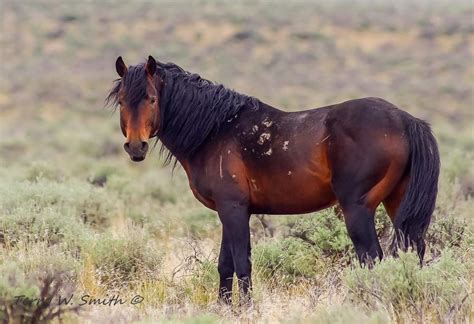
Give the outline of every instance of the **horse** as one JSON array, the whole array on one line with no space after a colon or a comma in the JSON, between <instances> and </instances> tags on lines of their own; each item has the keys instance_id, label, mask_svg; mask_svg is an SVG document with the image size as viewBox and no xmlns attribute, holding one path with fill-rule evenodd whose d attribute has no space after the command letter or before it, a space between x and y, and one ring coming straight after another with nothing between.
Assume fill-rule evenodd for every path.
<instances>
[{"instance_id":1,"label":"horse","mask_svg":"<svg viewBox=\"0 0 474 324\"><path fill-rule=\"evenodd\" d=\"M422 265L425 249L424 239L436 202L440 162L437 143L428 123L411 115L385 100L373 97L351 100L319 108L295 112L286 112L273 107L251 96L244 95L184 70L174 63L162 63L149 56L146 62L127 67L121 57L116 58L115 67L120 78L116 80L106 100L110 104L120 107L120 123L123 134L126 138L124 146L132 161L144 161L152 138L161 141L160 153L165 154L165 163L180 164L186 173L192 193L206 207L216 211L222 224L222 238L218 260L219 284L218 301L231 304L233 275L237 275L241 302L251 301L251 250L249 221L251 214L298 214L318 211L338 204L342 211L347 229L360 263L368 265L383 258L383 254L374 225L374 212L382 202L394 226L393 247L410 248L416 249Z\"/></svg>"}]
</instances>

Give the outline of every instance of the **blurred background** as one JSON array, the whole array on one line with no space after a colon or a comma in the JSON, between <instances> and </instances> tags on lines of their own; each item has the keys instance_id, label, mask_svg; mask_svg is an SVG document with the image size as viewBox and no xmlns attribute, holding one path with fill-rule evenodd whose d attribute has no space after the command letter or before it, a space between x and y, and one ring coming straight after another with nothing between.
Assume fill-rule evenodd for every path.
<instances>
[{"instance_id":1,"label":"blurred background","mask_svg":"<svg viewBox=\"0 0 474 324\"><path fill-rule=\"evenodd\" d=\"M0 263L23 269L26 278L46 264L70 270L72 282L79 288L100 292L115 287L114 283L132 281L131 277L104 275L103 266L118 267L109 246L119 246L118 253L138 262L133 280L159 280L142 289L153 299L174 304L183 297L192 305L206 305L212 302L217 282L214 262L220 238L220 228L216 215L199 204L192 196L182 169L178 168L172 176L170 167L162 167L157 149L141 164L132 163L122 148L124 139L119 128L119 115L103 104L116 76L114 62L120 54L128 65L136 65L150 55L163 62L173 62L188 70L287 111L307 109L368 96L382 97L415 116L429 121L439 142L442 165L439 200L435 218L452 217L449 224L435 223L441 230L432 235L432 258L437 257L450 239L472 223L472 197L474 190L473 152L474 92L474 6L471 0L379 1L375 0L295 1L117 1L0 0L0 210L0 258ZM196 250L197 245L211 265L209 278L198 274L198 282L169 280L184 259ZM252 221L254 242L269 236L291 237L298 219L281 217L262 222ZM343 224L335 226L330 225L323 242L342 233L340 240L315 259L328 261L323 255L352 255ZM153 252L130 252L130 237L153 245ZM158 279L148 274L157 269L169 273ZM35 244L28 248L18 245L25 237ZM378 228L383 233L390 223L381 221ZM123 271L130 276L131 266L127 263ZM190 289L179 295L181 284ZM304 271L292 269L287 276ZM155 258L162 260L158 267L154 262ZM303 275L315 279L315 273ZM460 287L470 286L461 280Z\"/></svg>"},{"instance_id":2,"label":"blurred background","mask_svg":"<svg viewBox=\"0 0 474 324\"><path fill-rule=\"evenodd\" d=\"M1 162L44 160L70 161L70 153L80 159L83 155L114 153L121 140L118 125L118 116L103 108L103 100L116 76L114 63L117 56L122 54L127 64L133 65L143 61L150 53L161 61L177 63L185 69L286 110L297 110L316 107L365 96L378 96L388 100L418 117L426 119L434 125L435 132L443 148L449 147L451 153L458 148L464 151L472 150L473 84L473 7L471 1L342 1L258 1L254 2L184 1L126 1L84 2L45 0L9 1L3 0L1 10L1 155ZM125 154L118 152L117 159L126 159ZM146 164L157 164L156 159L149 159Z\"/></svg>"}]
</instances>

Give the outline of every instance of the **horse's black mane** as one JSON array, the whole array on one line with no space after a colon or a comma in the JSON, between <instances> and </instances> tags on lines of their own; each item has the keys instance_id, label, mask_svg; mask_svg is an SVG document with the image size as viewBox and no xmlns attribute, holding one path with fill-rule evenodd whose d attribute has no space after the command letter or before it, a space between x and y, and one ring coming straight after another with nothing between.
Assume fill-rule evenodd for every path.
<instances>
[{"instance_id":1,"label":"horse's black mane","mask_svg":"<svg viewBox=\"0 0 474 324\"><path fill-rule=\"evenodd\" d=\"M160 122L159 139L164 143L159 152L163 153L167 151L164 164L170 163L173 158L184 159L192 157L211 136L215 135L227 125L230 120L236 118L241 110L245 108L257 110L260 102L255 98L238 93L221 85L202 78L197 74L188 72L173 63L163 63L157 62L157 73L164 82L159 100L160 106ZM123 81L126 93L126 99L131 107L136 107L146 95L146 75L144 63L129 68L125 78L116 80L114 86L106 100L116 105L121 84Z\"/></svg>"}]
</instances>

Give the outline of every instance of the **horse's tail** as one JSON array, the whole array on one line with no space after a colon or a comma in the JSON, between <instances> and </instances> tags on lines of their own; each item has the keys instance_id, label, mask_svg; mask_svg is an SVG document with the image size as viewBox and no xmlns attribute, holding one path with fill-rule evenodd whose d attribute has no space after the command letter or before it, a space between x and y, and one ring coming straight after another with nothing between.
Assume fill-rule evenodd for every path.
<instances>
[{"instance_id":1,"label":"horse's tail","mask_svg":"<svg viewBox=\"0 0 474 324\"><path fill-rule=\"evenodd\" d=\"M410 116L405 119L407 124L406 133L409 145L409 162L407 167L409 174L409 181L405 195L402 200L397 212L394 223L395 234L392 246L396 255L396 249L400 247L405 251L409 246L416 247L421 263L425 252L425 244L424 239L426 231L430 223L431 217L434 210L438 188L438 180L440 169L440 159L437 144L428 123L419 119Z\"/></svg>"}]
</instances>

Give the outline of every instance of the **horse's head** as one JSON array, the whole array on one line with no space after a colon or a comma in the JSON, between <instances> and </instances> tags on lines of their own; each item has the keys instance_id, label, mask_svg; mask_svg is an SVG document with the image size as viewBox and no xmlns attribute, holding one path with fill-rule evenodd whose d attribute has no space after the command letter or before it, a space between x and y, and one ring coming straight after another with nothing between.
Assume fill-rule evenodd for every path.
<instances>
[{"instance_id":1,"label":"horse's head","mask_svg":"<svg viewBox=\"0 0 474 324\"><path fill-rule=\"evenodd\" d=\"M157 135L160 125L160 107L159 103L161 86L163 81L160 76L156 73L157 67L157 63L153 57L149 56L148 61L144 64L127 67L121 56L116 59L116 70L120 77L115 87L109 96L120 106L120 123L122 131L126 139L124 146L125 151L130 155L131 160L136 162L144 160L148 149L148 140Z\"/></svg>"}]
</instances>

